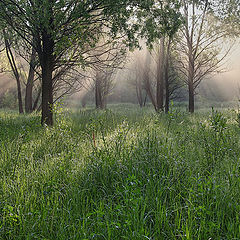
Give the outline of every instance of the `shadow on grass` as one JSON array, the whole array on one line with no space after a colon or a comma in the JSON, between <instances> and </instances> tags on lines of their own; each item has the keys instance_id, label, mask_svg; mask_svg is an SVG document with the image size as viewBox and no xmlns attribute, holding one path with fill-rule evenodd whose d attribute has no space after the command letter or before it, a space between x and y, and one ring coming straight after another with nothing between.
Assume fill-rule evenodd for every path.
<instances>
[{"instance_id":1,"label":"shadow on grass","mask_svg":"<svg viewBox=\"0 0 240 240\"><path fill-rule=\"evenodd\" d=\"M16 113L12 112L5 112L1 111L0 114L0 140L4 141L7 140L11 141L20 136L27 135L28 137L34 134L37 134L42 128L40 122L40 116L35 114L27 115L20 115Z\"/></svg>"}]
</instances>

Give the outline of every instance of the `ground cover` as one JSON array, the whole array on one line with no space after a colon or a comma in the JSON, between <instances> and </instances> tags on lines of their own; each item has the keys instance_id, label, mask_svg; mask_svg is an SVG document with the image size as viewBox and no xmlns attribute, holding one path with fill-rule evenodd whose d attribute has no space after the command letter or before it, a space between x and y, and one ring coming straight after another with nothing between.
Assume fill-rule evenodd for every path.
<instances>
[{"instance_id":1,"label":"ground cover","mask_svg":"<svg viewBox=\"0 0 240 240\"><path fill-rule=\"evenodd\" d=\"M173 108L168 115L154 113L151 108L141 109L133 105L118 105L109 110L101 111L90 109L58 112L55 127L49 128L40 126L40 115L20 116L14 112L0 111L0 239L141 239L240 239L240 147L239 142L240 130L235 112L228 110L222 113L215 111L203 111L191 115Z\"/></svg>"}]
</instances>

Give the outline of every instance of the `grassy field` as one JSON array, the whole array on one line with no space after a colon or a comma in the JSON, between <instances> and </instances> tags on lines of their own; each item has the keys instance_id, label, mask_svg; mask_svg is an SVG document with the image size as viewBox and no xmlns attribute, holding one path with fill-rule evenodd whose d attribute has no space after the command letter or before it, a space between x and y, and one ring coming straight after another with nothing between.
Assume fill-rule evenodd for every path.
<instances>
[{"instance_id":1,"label":"grassy field","mask_svg":"<svg viewBox=\"0 0 240 240\"><path fill-rule=\"evenodd\" d=\"M44 240L67 239L137 239L204 239L240 239L240 130L235 112L229 110L222 113L214 111L189 114L173 109L169 115L155 114L151 108L141 109L133 105L123 105L103 112L89 109L69 113L65 111L59 112L53 128L41 127L39 115L20 116L14 112L0 112L0 239L40 239Z\"/></svg>"}]
</instances>

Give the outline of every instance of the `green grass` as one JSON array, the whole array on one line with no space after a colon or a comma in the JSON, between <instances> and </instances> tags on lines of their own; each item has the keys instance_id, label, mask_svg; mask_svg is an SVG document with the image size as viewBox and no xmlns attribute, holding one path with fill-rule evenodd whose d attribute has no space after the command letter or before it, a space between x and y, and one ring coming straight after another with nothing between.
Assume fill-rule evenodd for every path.
<instances>
[{"instance_id":1,"label":"green grass","mask_svg":"<svg viewBox=\"0 0 240 240\"><path fill-rule=\"evenodd\" d=\"M103 112L89 109L84 111L66 112L59 114L54 128L40 127L40 115L20 116L13 112L0 112L0 239L63 239L137 239L240 239L240 134L236 113L230 111L189 114L174 110L167 116L163 114L155 114L151 108L139 109L133 105L123 105Z\"/></svg>"}]
</instances>

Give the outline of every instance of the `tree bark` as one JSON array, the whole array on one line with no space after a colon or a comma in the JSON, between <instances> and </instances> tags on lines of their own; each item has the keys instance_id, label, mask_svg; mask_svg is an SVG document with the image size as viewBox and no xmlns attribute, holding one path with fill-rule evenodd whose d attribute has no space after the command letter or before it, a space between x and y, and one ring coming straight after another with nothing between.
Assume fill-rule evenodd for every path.
<instances>
[{"instance_id":1,"label":"tree bark","mask_svg":"<svg viewBox=\"0 0 240 240\"><path fill-rule=\"evenodd\" d=\"M27 113L31 113L33 110L33 105L32 107L33 101L32 96L33 86L34 76L36 63L36 51L33 47L30 61L30 66L28 76L26 88L25 99L25 112Z\"/></svg>"},{"instance_id":2,"label":"tree bark","mask_svg":"<svg viewBox=\"0 0 240 240\"><path fill-rule=\"evenodd\" d=\"M191 82L190 81L188 86L189 96L189 111L190 113L194 113L194 92L193 83Z\"/></svg>"},{"instance_id":3,"label":"tree bark","mask_svg":"<svg viewBox=\"0 0 240 240\"><path fill-rule=\"evenodd\" d=\"M158 58L157 75L157 95L156 93L157 99L157 111L163 111L164 93L164 40L163 36L160 40L160 50Z\"/></svg>"},{"instance_id":4,"label":"tree bark","mask_svg":"<svg viewBox=\"0 0 240 240\"><path fill-rule=\"evenodd\" d=\"M54 56L53 51L54 53L54 41L51 36L46 30L43 34L42 44L43 46L43 50L40 59L42 71L42 114L41 123L44 124L51 126L53 125L53 113L52 109L53 105L53 78Z\"/></svg>"}]
</instances>

